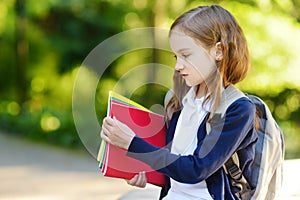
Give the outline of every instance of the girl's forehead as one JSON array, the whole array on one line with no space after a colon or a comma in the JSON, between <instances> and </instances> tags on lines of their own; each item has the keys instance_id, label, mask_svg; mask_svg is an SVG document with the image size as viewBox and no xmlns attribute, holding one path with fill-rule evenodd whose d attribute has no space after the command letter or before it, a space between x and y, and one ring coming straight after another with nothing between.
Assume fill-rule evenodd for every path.
<instances>
[{"instance_id":1,"label":"girl's forehead","mask_svg":"<svg viewBox=\"0 0 300 200\"><path fill-rule=\"evenodd\" d=\"M193 43L195 42L193 38L192 38L186 34L180 31L171 31L170 34L170 42L184 42Z\"/></svg>"},{"instance_id":2,"label":"girl's forehead","mask_svg":"<svg viewBox=\"0 0 300 200\"><path fill-rule=\"evenodd\" d=\"M198 48L203 48L201 44L194 39L183 32L181 31L173 31L173 29L170 33L170 39L169 37L171 49L174 51L178 51L180 49L187 48L191 49Z\"/></svg>"},{"instance_id":3,"label":"girl's forehead","mask_svg":"<svg viewBox=\"0 0 300 200\"><path fill-rule=\"evenodd\" d=\"M176 28L173 28L170 32L170 36L173 36L171 35L175 36L174 35L177 36L189 37L182 29L178 28L174 27Z\"/></svg>"}]
</instances>

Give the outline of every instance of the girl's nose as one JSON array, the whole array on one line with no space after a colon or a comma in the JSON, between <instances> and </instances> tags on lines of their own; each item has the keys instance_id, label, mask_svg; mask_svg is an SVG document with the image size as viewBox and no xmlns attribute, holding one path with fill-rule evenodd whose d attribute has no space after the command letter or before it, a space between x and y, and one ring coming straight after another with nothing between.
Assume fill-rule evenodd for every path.
<instances>
[{"instance_id":1,"label":"girl's nose","mask_svg":"<svg viewBox=\"0 0 300 200\"><path fill-rule=\"evenodd\" d=\"M178 71L179 71L183 69L184 67L185 66L181 63L183 62L179 62L181 61L179 60L176 61L175 70Z\"/></svg>"}]
</instances>

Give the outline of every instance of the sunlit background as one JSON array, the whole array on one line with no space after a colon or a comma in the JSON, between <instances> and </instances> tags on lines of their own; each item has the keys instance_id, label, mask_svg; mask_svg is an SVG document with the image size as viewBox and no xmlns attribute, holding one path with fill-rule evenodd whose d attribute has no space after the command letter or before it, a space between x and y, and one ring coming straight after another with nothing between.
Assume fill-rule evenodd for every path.
<instances>
[{"instance_id":1,"label":"sunlit background","mask_svg":"<svg viewBox=\"0 0 300 200\"><path fill-rule=\"evenodd\" d=\"M300 1L294 0L197 1L185 0L88 0L45 0L41 1L31 0L1 0L0 6L0 129L4 132L44 143L49 143L70 148L80 148L82 145L76 132L72 116L72 90L77 71L84 59L93 48L106 39L125 30L142 27L159 27L168 29L173 20L180 14L194 6L216 3L220 4L230 11L237 19L246 34L252 58L252 68L248 77L238 85L243 91L260 96L268 105L284 132L286 145L286 159L300 158L300 55ZM95 97L96 103L95 107L100 121L106 113L106 102L108 91L114 87L120 77L133 68L144 63L159 63L173 67L175 63L172 53L151 49L144 49L131 52L120 57L111 64L102 77ZM164 95L168 88L153 84L149 84L137 89L131 98L148 107L154 104L162 103ZM159 73L150 69L146 77L163 76Z\"/></svg>"},{"instance_id":2,"label":"sunlit background","mask_svg":"<svg viewBox=\"0 0 300 200\"><path fill-rule=\"evenodd\" d=\"M56 199L63 194L69 195L67 199L75 199L83 196L88 199L93 199L97 196L104 200L116 198L133 188L125 188L126 184L117 180L100 178L96 161L81 157L83 145L76 131L72 113L72 94L77 73L87 55L101 42L123 31L145 27L155 27L169 29L172 22L177 16L193 7L216 3L222 5L234 15L242 27L247 38L252 60L252 67L248 77L237 86L245 92L258 95L266 102L284 133L286 147L285 156L287 160L300 158L300 42L300 0L234 0L230 1L168 0L0 0L0 154L0 171L1 177L0 188L0 198L9 199L19 199L15 195L19 192L23 199L32 199L34 192L36 199ZM100 124L106 113L108 91L115 87L119 79L135 67L149 63L157 63L173 68L175 63L174 56L170 52L152 49L142 49L129 52L119 57L107 68L98 84L95 97L95 110ZM154 105L162 104L167 88L157 84L144 84L128 96L125 87L123 95L131 98L148 108ZM130 85L137 81L157 80L165 75L154 68L149 68L145 75L131 80L122 86ZM295 159L286 166L294 167L294 174L290 174L288 180L292 180L299 167ZM288 191L299 191L298 184L286 185L286 194L295 194ZM91 80L86 79L82 87L89 88ZM60 149L68 150L68 154Z\"/></svg>"}]
</instances>

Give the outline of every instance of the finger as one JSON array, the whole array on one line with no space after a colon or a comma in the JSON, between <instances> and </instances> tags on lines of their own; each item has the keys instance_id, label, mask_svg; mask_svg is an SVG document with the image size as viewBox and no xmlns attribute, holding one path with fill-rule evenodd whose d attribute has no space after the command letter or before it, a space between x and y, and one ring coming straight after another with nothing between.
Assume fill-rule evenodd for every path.
<instances>
[{"instance_id":1,"label":"finger","mask_svg":"<svg viewBox=\"0 0 300 200\"><path fill-rule=\"evenodd\" d=\"M128 181L128 184L132 185L136 185L137 179L138 179L138 175L135 175L133 178Z\"/></svg>"},{"instance_id":2,"label":"finger","mask_svg":"<svg viewBox=\"0 0 300 200\"><path fill-rule=\"evenodd\" d=\"M141 172L139 172L138 177L136 183L139 187L142 183L142 176Z\"/></svg>"},{"instance_id":3,"label":"finger","mask_svg":"<svg viewBox=\"0 0 300 200\"><path fill-rule=\"evenodd\" d=\"M145 187L147 183L147 179L146 174L143 170L142 175L143 183L142 187Z\"/></svg>"},{"instance_id":4,"label":"finger","mask_svg":"<svg viewBox=\"0 0 300 200\"><path fill-rule=\"evenodd\" d=\"M111 117L109 121L110 124L109 125L115 128L117 128L121 130L125 129L124 128L124 124L120 121L117 120L115 116L112 118Z\"/></svg>"},{"instance_id":5,"label":"finger","mask_svg":"<svg viewBox=\"0 0 300 200\"><path fill-rule=\"evenodd\" d=\"M103 134L108 137L110 133L111 132L107 129L108 128L103 125L102 126L102 132L101 130L102 134Z\"/></svg>"},{"instance_id":6,"label":"finger","mask_svg":"<svg viewBox=\"0 0 300 200\"><path fill-rule=\"evenodd\" d=\"M137 186L141 187L145 187L146 183L146 181L145 172L140 172L136 183L137 185Z\"/></svg>"},{"instance_id":7,"label":"finger","mask_svg":"<svg viewBox=\"0 0 300 200\"><path fill-rule=\"evenodd\" d=\"M102 124L102 129L106 135L108 135L112 132L113 128L113 127L105 122Z\"/></svg>"},{"instance_id":8,"label":"finger","mask_svg":"<svg viewBox=\"0 0 300 200\"><path fill-rule=\"evenodd\" d=\"M104 139L102 138L107 137L104 132L102 127L102 130L100 134L101 138Z\"/></svg>"},{"instance_id":9,"label":"finger","mask_svg":"<svg viewBox=\"0 0 300 200\"><path fill-rule=\"evenodd\" d=\"M109 121L107 118L107 117L103 119L102 127L105 127L107 128L111 125L107 122Z\"/></svg>"},{"instance_id":10,"label":"finger","mask_svg":"<svg viewBox=\"0 0 300 200\"><path fill-rule=\"evenodd\" d=\"M115 124L116 122L116 124L120 122L114 115L113 118L112 118L114 122Z\"/></svg>"},{"instance_id":11,"label":"finger","mask_svg":"<svg viewBox=\"0 0 300 200\"><path fill-rule=\"evenodd\" d=\"M111 143L111 141L108 136L107 136L103 130L102 128L101 134L101 138L105 141L109 143Z\"/></svg>"},{"instance_id":12,"label":"finger","mask_svg":"<svg viewBox=\"0 0 300 200\"><path fill-rule=\"evenodd\" d=\"M116 123L115 122L111 117L105 117L103 121L105 122L103 123L107 123L105 124L112 126Z\"/></svg>"},{"instance_id":13,"label":"finger","mask_svg":"<svg viewBox=\"0 0 300 200\"><path fill-rule=\"evenodd\" d=\"M112 126L114 126L114 127L119 129L125 132L126 132L127 128L126 130L127 125L122 122L118 120L117 119L115 116L112 118L113 122Z\"/></svg>"},{"instance_id":14,"label":"finger","mask_svg":"<svg viewBox=\"0 0 300 200\"><path fill-rule=\"evenodd\" d=\"M106 141L108 138L104 133L105 132L101 131L101 138Z\"/></svg>"}]
</instances>

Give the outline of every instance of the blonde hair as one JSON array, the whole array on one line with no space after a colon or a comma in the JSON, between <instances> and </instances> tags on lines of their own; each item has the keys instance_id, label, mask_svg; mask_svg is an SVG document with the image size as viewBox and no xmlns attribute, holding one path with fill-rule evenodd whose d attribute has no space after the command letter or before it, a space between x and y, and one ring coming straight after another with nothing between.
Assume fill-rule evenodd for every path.
<instances>
[{"instance_id":1,"label":"blonde hair","mask_svg":"<svg viewBox=\"0 0 300 200\"><path fill-rule=\"evenodd\" d=\"M220 103L222 96L222 87L226 87L230 84L235 84L244 79L250 67L250 61L248 48L246 39L242 30L233 16L226 10L220 6L216 5L210 6L202 6L189 10L177 18L173 23L170 29L170 33L176 26L177 30L181 31L201 44L204 48L208 50L215 46L220 41L223 56L221 61L216 61L217 69L211 78L205 82L207 87L205 93L209 94L203 103L207 103L210 99L212 103L210 110L210 117L207 119L210 120ZM188 89L181 76L175 70L174 75L174 95L166 106L167 118L170 119L172 113L181 109L181 102Z\"/></svg>"}]
</instances>

